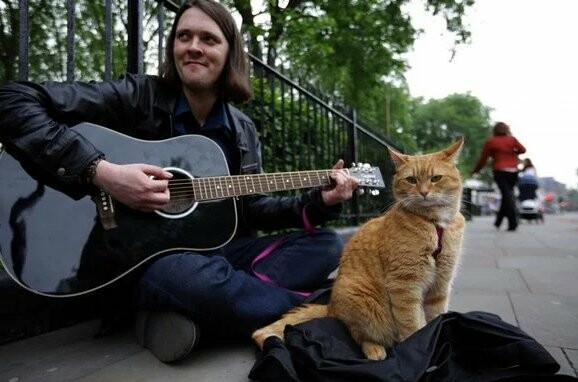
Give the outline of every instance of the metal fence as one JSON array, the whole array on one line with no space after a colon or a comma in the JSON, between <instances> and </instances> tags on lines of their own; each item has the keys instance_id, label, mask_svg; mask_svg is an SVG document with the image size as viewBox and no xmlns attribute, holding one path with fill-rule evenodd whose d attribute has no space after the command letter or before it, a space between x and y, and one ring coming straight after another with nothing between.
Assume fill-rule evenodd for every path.
<instances>
[{"instance_id":1,"label":"metal fence","mask_svg":"<svg viewBox=\"0 0 578 382\"><path fill-rule=\"evenodd\" d=\"M367 163L380 168L386 185L391 183L392 169L385 146L396 146L362 124L353 110L338 106L293 81L283 74L269 67L256 57L249 55L251 64L251 77L255 94L254 99L241 108L257 123L263 145L263 160L266 172L279 172L330 168L340 157L348 164ZM145 0L128 0L126 20L127 35L126 72L143 73L145 64L143 44L143 21ZM368 192L361 196L356 196L346 204L342 220L338 224L357 224L366 218L380 214L391 202L390 192L386 189L376 196ZM29 63L29 0L19 0L18 80L27 80ZM76 0L66 0L67 35L66 42L66 81L85 78L75 78L75 38ZM157 2L156 17L158 27L156 31L158 67L162 58L167 32L166 19L171 18L179 6L172 0L147 0ZM105 0L104 57L103 80L111 79L113 74L113 0Z\"/></svg>"},{"instance_id":2,"label":"metal fence","mask_svg":"<svg viewBox=\"0 0 578 382\"><path fill-rule=\"evenodd\" d=\"M271 68L255 57L250 56L255 97L243 110L257 123L263 143L263 156L267 171L288 171L330 168L339 158L344 159L346 165L366 163L380 168L386 184L390 183L392 170L386 146L395 146L362 125L354 110L344 110L333 105ZM344 212L345 224L356 224L367 218L381 213L391 200L388 190L381 190L378 196L368 192L360 197L356 196L346 207Z\"/></svg>"}]
</instances>

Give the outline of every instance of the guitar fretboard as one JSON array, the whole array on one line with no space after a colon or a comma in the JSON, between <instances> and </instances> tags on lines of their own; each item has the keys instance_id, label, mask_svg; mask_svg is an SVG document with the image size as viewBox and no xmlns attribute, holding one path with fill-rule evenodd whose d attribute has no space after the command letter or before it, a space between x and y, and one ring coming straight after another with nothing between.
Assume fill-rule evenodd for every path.
<instances>
[{"instance_id":1,"label":"guitar fretboard","mask_svg":"<svg viewBox=\"0 0 578 382\"><path fill-rule=\"evenodd\" d=\"M193 201L202 201L262 193L313 187L327 185L331 184L332 180L330 176L331 170L313 170L311 171L306 171L266 174L242 175L198 178L187 180L187 186L183 185L183 180L179 180L179 185L171 187L171 195L177 187L181 195L186 187L186 193Z\"/></svg>"}]
</instances>

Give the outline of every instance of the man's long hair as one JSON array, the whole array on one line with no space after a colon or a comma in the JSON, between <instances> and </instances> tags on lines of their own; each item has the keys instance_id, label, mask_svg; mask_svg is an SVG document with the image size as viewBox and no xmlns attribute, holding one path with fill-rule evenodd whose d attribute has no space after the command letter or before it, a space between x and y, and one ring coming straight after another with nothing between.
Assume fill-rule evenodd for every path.
<instances>
[{"instance_id":1,"label":"man's long hair","mask_svg":"<svg viewBox=\"0 0 578 382\"><path fill-rule=\"evenodd\" d=\"M218 25L228 42L229 46L228 58L222 73L220 81L220 95L224 101L229 101L238 104L245 102L251 99L253 95L252 87L249 80L247 55L246 55L242 38L240 33L230 12L222 5L212 0L188 0L181 7L176 14L174 22L167 40L165 54L165 60L162 68L161 77L171 84L178 88L182 87L182 82L177 72L175 65L173 52L177 26L180 19L184 12L190 8L196 7L208 15Z\"/></svg>"}]
</instances>

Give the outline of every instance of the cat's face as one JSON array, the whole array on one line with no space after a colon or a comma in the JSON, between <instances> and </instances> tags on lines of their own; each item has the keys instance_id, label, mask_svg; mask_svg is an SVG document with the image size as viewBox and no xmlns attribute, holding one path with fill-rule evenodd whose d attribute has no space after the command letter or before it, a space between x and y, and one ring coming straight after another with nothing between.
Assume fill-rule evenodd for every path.
<instances>
[{"instance_id":1,"label":"cat's face","mask_svg":"<svg viewBox=\"0 0 578 382\"><path fill-rule=\"evenodd\" d=\"M390 150L390 154L396 168L392 186L394 196L404 207L412 210L419 209L426 209L434 207L455 207L459 206L462 190L462 186L460 174L455 164L455 159L463 143L463 139L441 151L425 155L403 155Z\"/></svg>"}]
</instances>

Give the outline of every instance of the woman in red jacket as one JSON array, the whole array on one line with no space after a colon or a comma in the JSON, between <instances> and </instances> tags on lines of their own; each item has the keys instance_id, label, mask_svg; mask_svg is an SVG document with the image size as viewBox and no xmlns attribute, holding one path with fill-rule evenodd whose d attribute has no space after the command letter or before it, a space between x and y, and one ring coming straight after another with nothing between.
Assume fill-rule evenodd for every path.
<instances>
[{"instance_id":1,"label":"woman in red jacket","mask_svg":"<svg viewBox=\"0 0 578 382\"><path fill-rule=\"evenodd\" d=\"M494 224L498 230L505 216L508 220L508 231L515 231L518 224L516 215L514 194L513 190L518 180L518 155L526 152L525 148L511 133L509 126L503 122L497 122L493 129L493 135L485 142L482 153L477 163L472 172L474 174L479 172L485 165L489 157L493 159L492 166L495 181L501 193L501 204Z\"/></svg>"}]
</instances>

